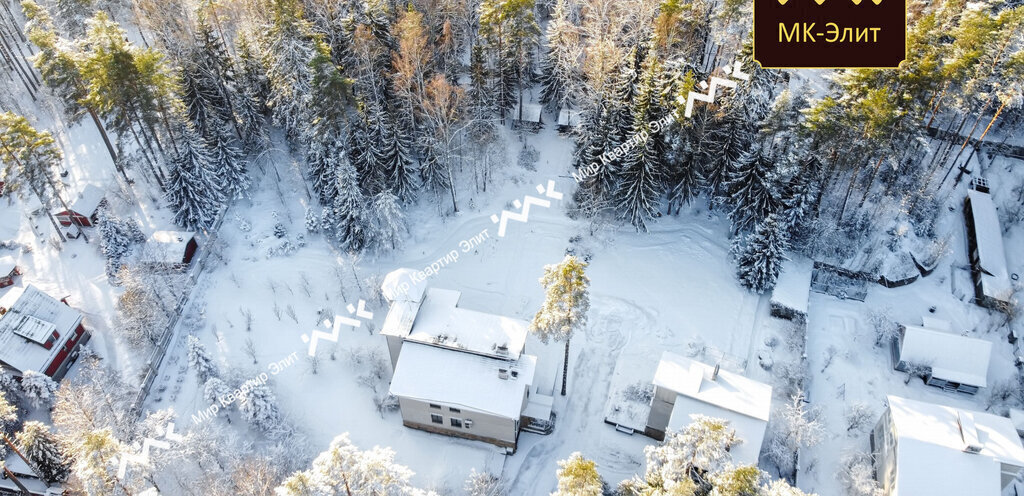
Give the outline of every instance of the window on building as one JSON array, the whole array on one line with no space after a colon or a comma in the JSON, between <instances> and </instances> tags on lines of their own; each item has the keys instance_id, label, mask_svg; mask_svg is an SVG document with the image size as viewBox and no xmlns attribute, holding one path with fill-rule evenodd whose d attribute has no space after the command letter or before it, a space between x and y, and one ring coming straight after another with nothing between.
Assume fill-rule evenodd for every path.
<instances>
[{"instance_id":1,"label":"window on building","mask_svg":"<svg viewBox=\"0 0 1024 496\"><path fill-rule=\"evenodd\" d=\"M430 403L429 406L430 408L437 409L441 409L441 406L437 404Z\"/></svg>"},{"instance_id":2,"label":"window on building","mask_svg":"<svg viewBox=\"0 0 1024 496\"><path fill-rule=\"evenodd\" d=\"M473 423L474 422L470 419L465 419L464 424L467 429L472 427Z\"/></svg>"},{"instance_id":3,"label":"window on building","mask_svg":"<svg viewBox=\"0 0 1024 496\"><path fill-rule=\"evenodd\" d=\"M443 424L443 418L441 415L435 414L431 414L431 419L432 423L439 424Z\"/></svg>"},{"instance_id":4,"label":"window on building","mask_svg":"<svg viewBox=\"0 0 1024 496\"><path fill-rule=\"evenodd\" d=\"M464 425L463 424L462 420L457 418L450 418L450 423L452 427L456 427L460 428Z\"/></svg>"},{"instance_id":5,"label":"window on building","mask_svg":"<svg viewBox=\"0 0 1024 496\"><path fill-rule=\"evenodd\" d=\"M457 408L449 407L449 411L455 413L461 413L461 410Z\"/></svg>"}]
</instances>

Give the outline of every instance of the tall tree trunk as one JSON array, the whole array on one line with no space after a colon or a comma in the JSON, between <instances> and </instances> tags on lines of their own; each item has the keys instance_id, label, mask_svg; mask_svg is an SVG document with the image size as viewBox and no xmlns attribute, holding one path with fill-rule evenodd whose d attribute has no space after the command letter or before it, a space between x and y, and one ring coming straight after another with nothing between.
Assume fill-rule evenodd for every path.
<instances>
[{"instance_id":1,"label":"tall tree trunk","mask_svg":"<svg viewBox=\"0 0 1024 496\"><path fill-rule=\"evenodd\" d=\"M862 197L857 205L857 209L862 208L868 196L881 165L886 155L882 155L876 163L873 169L869 178L868 183L864 190Z\"/></svg>"},{"instance_id":2,"label":"tall tree trunk","mask_svg":"<svg viewBox=\"0 0 1024 496\"><path fill-rule=\"evenodd\" d=\"M568 364L571 338L567 338L565 344L563 366L563 371L561 391L561 395L566 397L567 391L567 384Z\"/></svg>"},{"instance_id":3,"label":"tall tree trunk","mask_svg":"<svg viewBox=\"0 0 1024 496\"><path fill-rule=\"evenodd\" d=\"M130 181L111 142L105 127L99 117L91 106L87 106L86 108L93 122L100 134L106 148L111 158L116 169L123 177L128 185Z\"/></svg>"},{"instance_id":4,"label":"tall tree trunk","mask_svg":"<svg viewBox=\"0 0 1024 496\"><path fill-rule=\"evenodd\" d=\"M858 165L853 169L851 176L838 217L837 218L837 222L841 221L845 212L846 207L849 199L851 195L858 176L860 171L863 164L858 161Z\"/></svg>"}]
</instances>

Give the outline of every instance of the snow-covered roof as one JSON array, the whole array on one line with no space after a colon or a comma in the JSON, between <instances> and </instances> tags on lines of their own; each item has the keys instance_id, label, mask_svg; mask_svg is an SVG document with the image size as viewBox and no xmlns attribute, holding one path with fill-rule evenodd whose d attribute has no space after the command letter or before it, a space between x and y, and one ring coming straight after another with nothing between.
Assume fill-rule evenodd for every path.
<instances>
[{"instance_id":1,"label":"snow-covered roof","mask_svg":"<svg viewBox=\"0 0 1024 496\"><path fill-rule=\"evenodd\" d=\"M20 372L28 370L42 371L61 350L63 342L70 337L81 321L83 315L30 284L23 288L13 288L0 298L0 308L6 309L6 313L0 317L0 362ZM61 336L53 342L53 346L48 350L41 344L54 330Z\"/></svg>"},{"instance_id":2,"label":"snow-covered roof","mask_svg":"<svg viewBox=\"0 0 1024 496\"><path fill-rule=\"evenodd\" d=\"M900 356L901 361L929 365L933 376L945 380L981 387L987 386L987 377L992 345L990 341L962 336L948 332L918 326L906 325L903 335Z\"/></svg>"},{"instance_id":3,"label":"snow-covered roof","mask_svg":"<svg viewBox=\"0 0 1024 496\"><path fill-rule=\"evenodd\" d=\"M800 256L795 256L784 263L772 293L771 301L775 303L805 314L807 313L813 267L813 263L810 259Z\"/></svg>"},{"instance_id":4,"label":"snow-covered roof","mask_svg":"<svg viewBox=\"0 0 1024 496\"><path fill-rule=\"evenodd\" d=\"M12 273L17 265L14 257L10 256L4 256L0 258L0 277L6 276Z\"/></svg>"},{"instance_id":5,"label":"snow-covered roof","mask_svg":"<svg viewBox=\"0 0 1024 496\"><path fill-rule=\"evenodd\" d=\"M1002 232L995 205L989 194L975 190L968 190L968 197L970 201L981 276L982 289L985 295L998 300L1008 301L1013 291L1008 271L1002 236Z\"/></svg>"},{"instance_id":6,"label":"snow-covered roof","mask_svg":"<svg viewBox=\"0 0 1024 496\"><path fill-rule=\"evenodd\" d=\"M522 111L520 115L520 105L517 103L513 109L511 115L512 119L525 122L541 122L542 106L538 104L524 103L522 105Z\"/></svg>"},{"instance_id":7,"label":"snow-covered roof","mask_svg":"<svg viewBox=\"0 0 1024 496\"><path fill-rule=\"evenodd\" d=\"M383 335L399 336L408 341L414 341L501 358L516 360L523 351L528 330L528 323L522 320L457 307L461 292L453 290L429 288L417 309L415 302L395 301L381 331Z\"/></svg>"},{"instance_id":8,"label":"snow-covered roof","mask_svg":"<svg viewBox=\"0 0 1024 496\"><path fill-rule=\"evenodd\" d=\"M561 108L558 116L557 125L574 127L579 125L580 119L580 111L568 108Z\"/></svg>"},{"instance_id":9,"label":"snow-covered roof","mask_svg":"<svg viewBox=\"0 0 1024 496\"><path fill-rule=\"evenodd\" d=\"M82 190L71 204L70 209L75 212L84 216L91 216L98 208L105 196L105 191L99 187L93 184L88 184Z\"/></svg>"},{"instance_id":10,"label":"snow-covered roof","mask_svg":"<svg viewBox=\"0 0 1024 496\"><path fill-rule=\"evenodd\" d=\"M1013 408L1009 408L1009 417L1014 426L1019 433L1024 432L1024 410Z\"/></svg>"},{"instance_id":11,"label":"snow-covered roof","mask_svg":"<svg viewBox=\"0 0 1024 496\"><path fill-rule=\"evenodd\" d=\"M1024 468L1024 448L1010 419L987 413L967 410L893 396L887 396L896 439L897 475L893 494L938 496L999 495L1001 488L1001 463ZM964 452L966 437L982 449L976 453Z\"/></svg>"},{"instance_id":12,"label":"snow-covered roof","mask_svg":"<svg viewBox=\"0 0 1024 496\"><path fill-rule=\"evenodd\" d=\"M143 259L147 262L153 262L178 264L183 263L189 242L194 239L196 233L183 231L155 231L147 240L143 253Z\"/></svg>"},{"instance_id":13,"label":"snow-covered roof","mask_svg":"<svg viewBox=\"0 0 1024 496\"><path fill-rule=\"evenodd\" d=\"M659 387L678 393L668 425L668 429L681 430L692 422L695 416L702 415L726 420L744 442L732 449L733 461L738 464L756 464L770 413L772 387L737 374L720 369L716 378L712 379L715 367L667 351L663 353L656 370L653 383Z\"/></svg>"},{"instance_id":14,"label":"snow-covered roof","mask_svg":"<svg viewBox=\"0 0 1024 496\"><path fill-rule=\"evenodd\" d=\"M49 493L46 484L42 481L40 476L16 453L12 451L2 460L2 464L6 469L15 474L21 484L33 494L60 494L62 491L56 491ZM20 494L21 489L11 480L6 477L0 477L0 489L8 491L12 494ZM54 486L55 489L60 486Z\"/></svg>"},{"instance_id":15,"label":"snow-covered roof","mask_svg":"<svg viewBox=\"0 0 1024 496\"><path fill-rule=\"evenodd\" d=\"M525 392L532 383L536 367L536 357L522 354L517 361L512 362L410 342L406 342L403 346L391 381L390 392L397 396L459 407L509 418L518 419L522 412ZM505 369L508 373L506 379L502 379L498 369Z\"/></svg>"},{"instance_id":16,"label":"snow-covered roof","mask_svg":"<svg viewBox=\"0 0 1024 496\"><path fill-rule=\"evenodd\" d=\"M417 269L401 268L389 273L385 276L381 286L382 294L389 302L402 301L421 302L426 288L425 277L419 277Z\"/></svg>"}]
</instances>

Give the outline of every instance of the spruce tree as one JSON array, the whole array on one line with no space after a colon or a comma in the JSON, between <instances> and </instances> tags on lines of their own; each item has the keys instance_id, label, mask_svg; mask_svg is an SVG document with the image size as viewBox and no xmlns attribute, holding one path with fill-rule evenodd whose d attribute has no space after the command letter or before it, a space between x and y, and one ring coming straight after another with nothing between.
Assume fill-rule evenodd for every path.
<instances>
[{"instance_id":1,"label":"spruce tree","mask_svg":"<svg viewBox=\"0 0 1024 496\"><path fill-rule=\"evenodd\" d=\"M729 215L735 233L749 231L756 223L778 210L778 203L775 185L775 168L770 158L759 149L753 149L742 155L729 175L725 188L728 192L731 209Z\"/></svg>"},{"instance_id":2,"label":"spruce tree","mask_svg":"<svg viewBox=\"0 0 1024 496\"><path fill-rule=\"evenodd\" d=\"M365 230L365 199L360 189L355 169L347 160L341 160L336 168L337 174L337 194L334 200L333 209L330 215L330 224L339 244L345 248L354 251L363 249L367 234ZM324 222L328 223L328 218L324 217Z\"/></svg>"},{"instance_id":3,"label":"spruce tree","mask_svg":"<svg viewBox=\"0 0 1024 496\"><path fill-rule=\"evenodd\" d=\"M534 0L483 0L480 6L479 31L487 49L493 71L491 87L498 111L503 115L505 111L513 107L519 98L518 94L524 82L532 76L532 54L539 35L539 29L533 14Z\"/></svg>"},{"instance_id":4,"label":"spruce tree","mask_svg":"<svg viewBox=\"0 0 1024 496\"><path fill-rule=\"evenodd\" d=\"M410 202L419 186L418 179L418 171L410 155L411 138L395 119L388 119L389 124L381 130L380 134L383 138L382 149L373 151L377 156L376 161L387 176L386 185L402 202Z\"/></svg>"},{"instance_id":5,"label":"spruce tree","mask_svg":"<svg viewBox=\"0 0 1024 496\"><path fill-rule=\"evenodd\" d=\"M541 101L556 109L572 105L578 87L581 83L580 59L582 55L582 48L579 44L578 28L569 20L570 8L565 0L558 0L551 18L548 22L546 39L547 47L546 53L540 67Z\"/></svg>"},{"instance_id":6,"label":"spruce tree","mask_svg":"<svg viewBox=\"0 0 1024 496\"><path fill-rule=\"evenodd\" d=\"M660 215L658 207L662 190L662 182L666 168L665 157L667 148L664 134L653 130L651 123L661 118L661 97L662 85L660 64L651 55L647 63L641 85L635 99L633 134L640 142L628 150L623 162L616 196L621 218L633 225L638 232L647 230L647 222Z\"/></svg>"},{"instance_id":7,"label":"spruce tree","mask_svg":"<svg viewBox=\"0 0 1024 496\"><path fill-rule=\"evenodd\" d=\"M403 212L399 206L399 198L389 190L385 190L373 197L373 206L371 210L373 221L373 242L379 250L385 246L393 250L400 248L404 237L408 229Z\"/></svg>"},{"instance_id":8,"label":"spruce tree","mask_svg":"<svg viewBox=\"0 0 1024 496\"><path fill-rule=\"evenodd\" d=\"M63 482L69 477L71 462L61 449L56 438L45 424L35 421L29 421L24 423L21 430L15 437L20 450L46 482L51 484Z\"/></svg>"},{"instance_id":9,"label":"spruce tree","mask_svg":"<svg viewBox=\"0 0 1024 496\"><path fill-rule=\"evenodd\" d=\"M786 260L785 251L788 247L788 239L784 225L777 214L771 214L758 224L754 232L746 237L745 244L736 258L737 276L743 286L757 293L761 294L774 288L782 263Z\"/></svg>"},{"instance_id":10,"label":"spruce tree","mask_svg":"<svg viewBox=\"0 0 1024 496\"><path fill-rule=\"evenodd\" d=\"M133 245L144 242L145 238L137 222L130 220L120 220L110 214L105 207L100 213L97 227L99 232L101 251L106 258L106 272L108 276L114 277L120 269L122 259L131 249Z\"/></svg>"},{"instance_id":11,"label":"spruce tree","mask_svg":"<svg viewBox=\"0 0 1024 496\"><path fill-rule=\"evenodd\" d=\"M242 154L234 144L229 131L223 122L216 122L214 127L210 131L212 139L206 142L210 154L211 166L217 173L219 182L223 187L222 193L225 200L230 200L244 197L250 181Z\"/></svg>"},{"instance_id":12,"label":"spruce tree","mask_svg":"<svg viewBox=\"0 0 1024 496\"><path fill-rule=\"evenodd\" d=\"M728 179L731 171L745 152L749 150L753 141L752 127L741 114L741 109L734 106L728 105L719 113L720 117L712 121L708 126L709 131L706 136L707 146L702 149L707 150L704 171L705 184L708 194L709 204L712 208L722 203L727 197L727 190L723 186Z\"/></svg>"},{"instance_id":13,"label":"spruce tree","mask_svg":"<svg viewBox=\"0 0 1024 496\"><path fill-rule=\"evenodd\" d=\"M289 137L295 139L300 137L308 116L310 101L312 74L310 63L316 54L311 27L303 17L301 3L297 0L273 0L271 4L273 20L261 43L262 59L266 68L266 74L270 90L267 103L273 112L274 123L284 127Z\"/></svg>"},{"instance_id":14,"label":"spruce tree","mask_svg":"<svg viewBox=\"0 0 1024 496\"><path fill-rule=\"evenodd\" d=\"M225 187L213 165L209 152L200 137L190 125L185 125L182 129L178 153L172 160L173 168L169 175L166 200L175 214L174 219L177 224L190 229L206 228L211 226L221 206Z\"/></svg>"},{"instance_id":15,"label":"spruce tree","mask_svg":"<svg viewBox=\"0 0 1024 496\"><path fill-rule=\"evenodd\" d=\"M187 336L187 357L189 365L195 372L200 383L205 383L210 379L218 375L217 368L205 347L194 335Z\"/></svg>"}]
</instances>

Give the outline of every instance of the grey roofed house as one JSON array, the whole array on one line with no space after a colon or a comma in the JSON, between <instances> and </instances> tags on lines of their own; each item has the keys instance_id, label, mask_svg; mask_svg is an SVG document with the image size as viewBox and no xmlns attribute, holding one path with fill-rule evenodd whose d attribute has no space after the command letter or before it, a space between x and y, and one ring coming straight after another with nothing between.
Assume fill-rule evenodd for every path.
<instances>
[{"instance_id":1,"label":"grey roofed house","mask_svg":"<svg viewBox=\"0 0 1024 496\"><path fill-rule=\"evenodd\" d=\"M730 450L735 464L756 465L770 415L772 387L737 374L665 350L658 364L653 381L655 389L645 434L659 440L663 439L667 430L681 431L698 415L727 420L742 442Z\"/></svg>"},{"instance_id":2,"label":"grey roofed house","mask_svg":"<svg viewBox=\"0 0 1024 496\"><path fill-rule=\"evenodd\" d=\"M525 103L517 103L511 111L509 115L512 120L512 125L513 129L518 129L523 128L535 132L539 130L543 125L542 116L543 107L539 104Z\"/></svg>"},{"instance_id":3,"label":"grey roofed house","mask_svg":"<svg viewBox=\"0 0 1024 496\"><path fill-rule=\"evenodd\" d=\"M412 269L400 269L386 275L381 291L391 305L381 331L387 340L393 371L390 391L398 400L404 425L426 431L488 442L512 451L516 448L520 431L537 421L550 421L553 399L537 392L533 386L537 363L537 357L524 353L528 324L523 320L461 308L458 304L461 292L427 287Z\"/></svg>"},{"instance_id":4,"label":"grey roofed house","mask_svg":"<svg viewBox=\"0 0 1024 496\"><path fill-rule=\"evenodd\" d=\"M562 107L559 112L556 126L559 132L564 132L579 125L581 117L580 111L566 107Z\"/></svg>"},{"instance_id":5,"label":"grey roofed house","mask_svg":"<svg viewBox=\"0 0 1024 496\"><path fill-rule=\"evenodd\" d=\"M970 189L964 202L964 214L967 231L968 253L972 269L972 278L975 286L976 302L981 306L992 307L1011 301L1014 290L1007 264L1000 223L996 207L985 186L980 189Z\"/></svg>"},{"instance_id":6,"label":"grey roofed house","mask_svg":"<svg viewBox=\"0 0 1024 496\"><path fill-rule=\"evenodd\" d=\"M19 287L12 288L0 298L0 365L11 372L14 376L19 377L26 371L31 370L43 373L58 381L63 377L71 363L77 358L78 346L88 341L90 336L82 324L82 314L61 301L55 299L30 284L23 288Z\"/></svg>"},{"instance_id":7,"label":"grey roofed house","mask_svg":"<svg viewBox=\"0 0 1024 496\"><path fill-rule=\"evenodd\" d=\"M1005 492L1024 468L1024 447L1011 420L998 415L909 399L890 395L887 399L888 409L883 413L870 436L870 444L875 462L875 475L885 496L962 496L966 495L991 496L1014 494Z\"/></svg>"},{"instance_id":8,"label":"grey roofed house","mask_svg":"<svg viewBox=\"0 0 1024 496\"><path fill-rule=\"evenodd\" d=\"M926 384L947 390L974 394L981 388L987 386L987 375L991 356L992 342L986 340L968 337L953 333L949 322L924 316L922 326L912 325L903 325L892 343L892 357L894 369L905 372L910 364L917 364L926 367L928 371L923 378Z\"/></svg>"}]
</instances>

